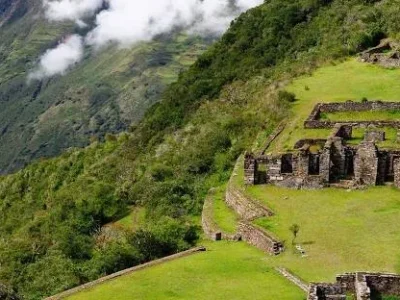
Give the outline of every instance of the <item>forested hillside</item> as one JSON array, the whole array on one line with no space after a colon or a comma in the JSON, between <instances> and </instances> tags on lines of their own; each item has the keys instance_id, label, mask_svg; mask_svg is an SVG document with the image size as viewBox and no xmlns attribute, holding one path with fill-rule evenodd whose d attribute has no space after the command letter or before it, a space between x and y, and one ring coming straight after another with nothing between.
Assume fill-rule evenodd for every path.
<instances>
[{"instance_id":1,"label":"forested hillside","mask_svg":"<svg viewBox=\"0 0 400 300\"><path fill-rule=\"evenodd\" d=\"M197 227L204 196L210 187L226 182L237 157L250 146L261 129L268 134L280 120L287 117L292 98L278 91L286 82L297 75L309 72L319 65L347 57L376 44L384 37L396 37L399 30L400 1L340 0L325 1L311 0L270 1L240 16L220 40L207 51L163 93L163 101L151 107L141 122L131 128L130 132L119 135L107 135L105 143L94 142L89 148L72 150L55 159L36 162L15 174L3 177L0 181L0 281L14 288L28 299L37 299L126 267L187 248L196 242L199 231ZM145 219L133 230L108 225L138 208L145 208Z\"/></svg>"},{"instance_id":2,"label":"forested hillside","mask_svg":"<svg viewBox=\"0 0 400 300\"><path fill-rule=\"evenodd\" d=\"M49 48L53 47L71 35L88 31L90 27L82 28L70 21L56 22L47 21L43 15L42 0L22 1L0 1L0 106L0 173L12 172L36 158L54 156L71 147L80 147L87 146L91 138L103 139L106 132L116 133L128 129L131 124L139 121L148 107L158 101L166 85L175 80L180 73L195 61L212 39L184 36L177 31L161 35L151 42L143 42L131 47L122 49L117 46L108 46L100 50L85 47L83 60L77 67L67 74L33 80L29 80L29 75L35 68L38 58ZM92 24L94 20L88 19L87 23Z\"/></svg>"}]
</instances>

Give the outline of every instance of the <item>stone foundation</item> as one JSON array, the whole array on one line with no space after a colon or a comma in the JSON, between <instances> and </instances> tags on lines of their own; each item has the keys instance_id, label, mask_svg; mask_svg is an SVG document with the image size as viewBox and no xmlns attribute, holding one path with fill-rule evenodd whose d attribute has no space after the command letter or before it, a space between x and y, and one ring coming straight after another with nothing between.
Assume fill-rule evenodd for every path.
<instances>
[{"instance_id":1,"label":"stone foundation","mask_svg":"<svg viewBox=\"0 0 400 300\"><path fill-rule=\"evenodd\" d=\"M392 181L396 187L400 188L400 166L398 162L400 158L400 150L378 149L374 142L384 140L385 133L371 126L366 133L364 141L357 145L347 145L347 140L352 138L352 124L344 124L335 124L327 139L301 139L294 146L294 150L290 152L268 155L256 155L246 152L244 164L245 181L246 185L261 184L269 183L288 188L303 189L317 189L332 185L337 187L350 188L355 188L373 185L380 185ZM319 111L320 107L313 112L315 116L315 111ZM400 106L400 102L395 104ZM329 108L331 104L326 104Z\"/></svg>"},{"instance_id":2,"label":"stone foundation","mask_svg":"<svg viewBox=\"0 0 400 300\"><path fill-rule=\"evenodd\" d=\"M362 126L366 127L370 125L374 125L378 127L388 126L389 127L400 127L400 121L375 120L367 121L338 121L320 120L321 113L347 112L372 111L397 110L400 110L400 102L394 102L372 101L360 102L346 101L348 102L328 103L320 103L316 105L307 119L304 123L304 128L333 128L337 124L348 124L352 126Z\"/></svg>"},{"instance_id":3,"label":"stone foundation","mask_svg":"<svg viewBox=\"0 0 400 300\"><path fill-rule=\"evenodd\" d=\"M346 299L346 295L353 295L358 300L366 300L381 299L382 296L400 296L400 275L394 274L360 272L355 273L350 273L337 276L335 283L311 283L307 300L343 299Z\"/></svg>"}]
</instances>

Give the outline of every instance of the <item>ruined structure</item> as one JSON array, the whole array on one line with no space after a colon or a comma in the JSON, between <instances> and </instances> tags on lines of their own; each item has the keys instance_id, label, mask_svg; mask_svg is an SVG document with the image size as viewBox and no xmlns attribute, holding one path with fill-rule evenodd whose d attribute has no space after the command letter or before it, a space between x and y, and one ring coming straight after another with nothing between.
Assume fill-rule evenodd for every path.
<instances>
[{"instance_id":1,"label":"ruined structure","mask_svg":"<svg viewBox=\"0 0 400 300\"><path fill-rule=\"evenodd\" d=\"M396 187L400 188L400 149L390 149L378 148L376 144L385 140L385 132L379 128L384 127L400 128L400 121L379 120L367 121L330 121L321 119L322 113L368 111L400 111L400 103L396 102L369 101L359 102L348 101L341 103L318 103L304 123L304 129L330 128L332 133L325 139L302 139L296 142L291 152L266 154L266 148L261 154L246 153L244 163L245 184L249 185L269 183L292 188L320 188L334 185L348 187L346 188L383 184L391 181ZM353 128L359 128L360 126L366 129L363 141L356 146L347 142L352 139Z\"/></svg>"},{"instance_id":2,"label":"ruined structure","mask_svg":"<svg viewBox=\"0 0 400 300\"><path fill-rule=\"evenodd\" d=\"M367 300L381 299L384 297L400 297L400 275L383 273L355 272L357 273L348 273L341 275L337 275L335 283L312 283L309 288L308 300L327 300L331 299L342 300L350 299ZM349 298L350 295L354 298Z\"/></svg>"},{"instance_id":3,"label":"ruined structure","mask_svg":"<svg viewBox=\"0 0 400 300\"><path fill-rule=\"evenodd\" d=\"M361 61L380 65L384 67L400 67L400 48L399 44L389 39L385 39L377 46L369 49L361 53L360 56Z\"/></svg>"}]
</instances>

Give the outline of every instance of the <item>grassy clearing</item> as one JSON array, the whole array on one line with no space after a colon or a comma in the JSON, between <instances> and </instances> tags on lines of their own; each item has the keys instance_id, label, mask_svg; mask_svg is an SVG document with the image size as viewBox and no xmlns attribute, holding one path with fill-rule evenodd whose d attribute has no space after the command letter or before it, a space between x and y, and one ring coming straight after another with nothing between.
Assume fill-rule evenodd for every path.
<instances>
[{"instance_id":1,"label":"grassy clearing","mask_svg":"<svg viewBox=\"0 0 400 300\"><path fill-rule=\"evenodd\" d=\"M400 191L390 186L373 187L363 190L348 191L343 189L328 188L321 190L294 190L265 185L244 188L247 194L270 208L277 214L273 217L257 219L254 223L267 229L286 243L287 250L277 257L272 257L269 262L271 266L285 266L307 281L333 281L336 274L358 270L398 272L400 237L400 230L397 223L400 218ZM302 244L309 257L303 258L293 248L291 244L293 236L288 227L295 223L299 224L301 228L296 242ZM238 187L243 188L243 179L242 160L239 160L233 183Z\"/></svg>"},{"instance_id":2,"label":"grassy clearing","mask_svg":"<svg viewBox=\"0 0 400 300\"><path fill-rule=\"evenodd\" d=\"M400 111L396 110L388 110L386 111L371 111L349 112L342 112L326 113L321 115L321 120L340 121L346 121L350 120L365 121L379 120L383 120L400 121Z\"/></svg>"},{"instance_id":3,"label":"grassy clearing","mask_svg":"<svg viewBox=\"0 0 400 300\"><path fill-rule=\"evenodd\" d=\"M397 140L397 129L388 127L378 129L385 131L385 140L376 144L380 147L387 148L398 148L400 145ZM354 129L353 130L353 135L352 139L348 140L347 143L355 145L360 143L363 139L366 129L362 128L356 128Z\"/></svg>"},{"instance_id":4,"label":"grassy clearing","mask_svg":"<svg viewBox=\"0 0 400 300\"><path fill-rule=\"evenodd\" d=\"M118 226L121 226L127 229L131 230L135 230L141 227L145 222L145 215L146 213L145 208L141 207L133 207L131 213L123 218L114 223Z\"/></svg>"},{"instance_id":5,"label":"grassy clearing","mask_svg":"<svg viewBox=\"0 0 400 300\"><path fill-rule=\"evenodd\" d=\"M218 189L214 196L214 219L216 223L220 229L227 233L236 233L236 228L238 217L233 210L229 208L226 204L224 200L225 194L225 186Z\"/></svg>"},{"instance_id":6,"label":"grassy clearing","mask_svg":"<svg viewBox=\"0 0 400 300\"><path fill-rule=\"evenodd\" d=\"M400 217L400 192L393 187L374 187L364 190L350 191L331 188L313 191L305 190L292 190L270 186L256 186L246 189L250 195L264 203L275 211L276 215L272 218L256 220L257 224L266 228L285 241L288 249L285 253L277 258L273 263L284 265L305 279L311 281L327 280L332 281L336 273L358 270L385 271L395 272L399 258L397 253L400 246L400 230L397 225ZM295 223L299 224L301 228L299 236L296 242L303 244L308 254L308 258L301 258L291 247L292 234L288 228Z\"/></svg>"},{"instance_id":7,"label":"grassy clearing","mask_svg":"<svg viewBox=\"0 0 400 300\"><path fill-rule=\"evenodd\" d=\"M83 299L87 300L94 299L98 300L115 299L240 299L301 300L306 298L301 290L279 275L268 263L269 257L260 251L242 242L221 242L215 243L209 242L206 246L208 251L173 261L121 277L70 297L68 299L72 300Z\"/></svg>"},{"instance_id":8,"label":"grassy clearing","mask_svg":"<svg viewBox=\"0 0 400 300\"><path fill-rule=\"evenodd\" d=\"M380 67L359 62L355 59L351 59L342 63L318 69L312 76L304 76L295 80L286 87L289 92L293 92L298 100L292 105L292 116L284 131L270 147L268 152L277 152L291 149L296 141L301 138L325 138L329 134L329 130L308 130L303 128L303 124L317 102L339 102L349 100L360 100L365 97L370 100L400 101L400 69L385 69ZM361 113L359 117L364 119L373 118L377 118L390 119L398 117L398 113L394 114L377 115L373 116ZM338 118L343 118L348 116L335 116ZM357 118L352 115L352 119Z\"/></svg>"}]
</instances>

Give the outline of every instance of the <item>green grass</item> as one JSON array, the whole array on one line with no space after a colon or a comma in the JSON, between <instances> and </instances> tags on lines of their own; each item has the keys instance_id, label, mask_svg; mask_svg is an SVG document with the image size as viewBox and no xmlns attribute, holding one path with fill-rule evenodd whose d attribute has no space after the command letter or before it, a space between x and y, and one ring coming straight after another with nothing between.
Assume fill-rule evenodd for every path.
<instances>
[{"instance_id":1,"label":"green grass","mask_svg":"<svg viewBox=\"0 0 400 300\"><path fill-rule=\"evenodd\" d=\"M340 121L346 121L351 120L364 121L381 120L400 121L400 111L396 110L388 110L386 111L371 111L349 112L351 111L346 112L342 112L326 113L321 115L321 120Z\"/></svg>"},{"instance_id":2,"label":"green grass","mask_svg":"<svg viewBox=\"0 0 400 300\"><path fill-rule=\"evenodd\" d=\"M340 102L348 100L360 101L364 97L370 100L400 101L400 69L387 69L377 66L359 62L355 58L340 64L324 67L317 70L310 76L303 76L295 80L286 87L286 90L295 94L297 99L291 108L292 116L285 129L275 142L270 147L268 152L278 152L292 149L296 141L302 138L326 138L330 131L325 129L319 129L309 130L303 128L303 122L305 121L315 105L320 102ZM352 119L358 119L381 118L390 120L398 117L398 113L394 114L386 113L381 114L379 113L374 116L367 113L360 113L355 115L351 115ZM339 115L333 118L347 118L347 115Z\"/></svg>"},{"instance_id":3,"label":"green grass","mask_svg":"<svg viewBox=\"0 0 400 300\"><path fill-rule=\"evenodd\" d=\"M300 300L305 299L305 295L301 290L279 275L268 263L269 257L260 251L242 242L223 242L213 243L209 242L206 246L208 251L169 262L118 278L67 298L71 300L83 299L87 300L94 299L98 300L115 299L194 299L198 300L205 299L248 299L253 300L257 299L284 300Z\"/></svg>"},{"instance_id":4,"label":"green grass","mask_svg":"<svg viewBox=\"0 0 400 300\"><path fill-rule=\"evenodd\" d=\"M285 242L287 248L284 253L270 260L271 265L286 267L305 280L316 282L325 281L332 282L337 274L345 272L363 271L378 271L397 272L400 259L398 252L400 245L400 230L397 223L400 218L400 191L391 186L383 186L373 187L363 190L348 191L344 189L327 188L319 190L296 190L267 185L261 185L244 188L243 179L242 159L239 159L235 171L238 175L234 177L233 183L236 187L241 188L250 196L275 211L275 217L256 219L254 223L268 230ZM289 227L296 222L301 228L296 242L302 244L309 257L302 258L291 245L292 237Z\"/></svg>"},{"instance_id":5,"label":"green grass","mask_svg":"<svg viewBox=\"0 0 400 300\"><path fill-rule=\"evenodd\" d=\"M380 147L387 148L399 148L400 144L397 140L397 129L389 127L385 127L383 128L379 128L379 130L381 130L385 131L385 140L381 142L377 142L376 144ZM352 139L348 140L347 141L348 144L352 145L356 145L360 143L363 139L366 129L364 128L354 128L353 130Z\"/></svg>"},{"instance_id":6,"label":"green grass","mask_svg":"<svg viewBox=\"0 0 400 300\"><path fill-rule=\"evenodd\" d=\"M229 208L224 200L225 194L225 186L218 190L214 196L214 220L218 226L221 230L227 233L236 233L236 228L238 217L233 210Z\"/></svg>"},{"instance_id":7,"label":"green grass","mask_svg":"<svg viewBox=\"0 0 400 300\"><path fill-rule=\"evenodd\" d=\"M131 213L123 218L114 223L116 224L114 225L121 226L126 229L135 230L141 227L145 222L145 212L146 214L145 208L141 207L133 207Z\"/></svg>"},{"instance_id":8,"label":"green grass","mask_svg":"<svg viewBox=\"0 0 400 300\"><path fill-rule=\"evenodd\" d=\"M266 228L286 242L288 247L287 251L273 262L287 267L306 280L313 281L332 281L337 273L360 270L395 272L399 260L398 251L400 244L400 230L397 223L400 218L400 191L391 187L374 187L364 190L349 191L342 189L329 188L321 190L291 190L268 185L251 187L247 189L248 193L268 206L277 214L273 217L256 221L257 224ZM308 255L308 258L301 258L291 247L292 234L288 228L295 223L299 224L301 228L296 242L302 243Z\"/></svg>"}]
</instances>

